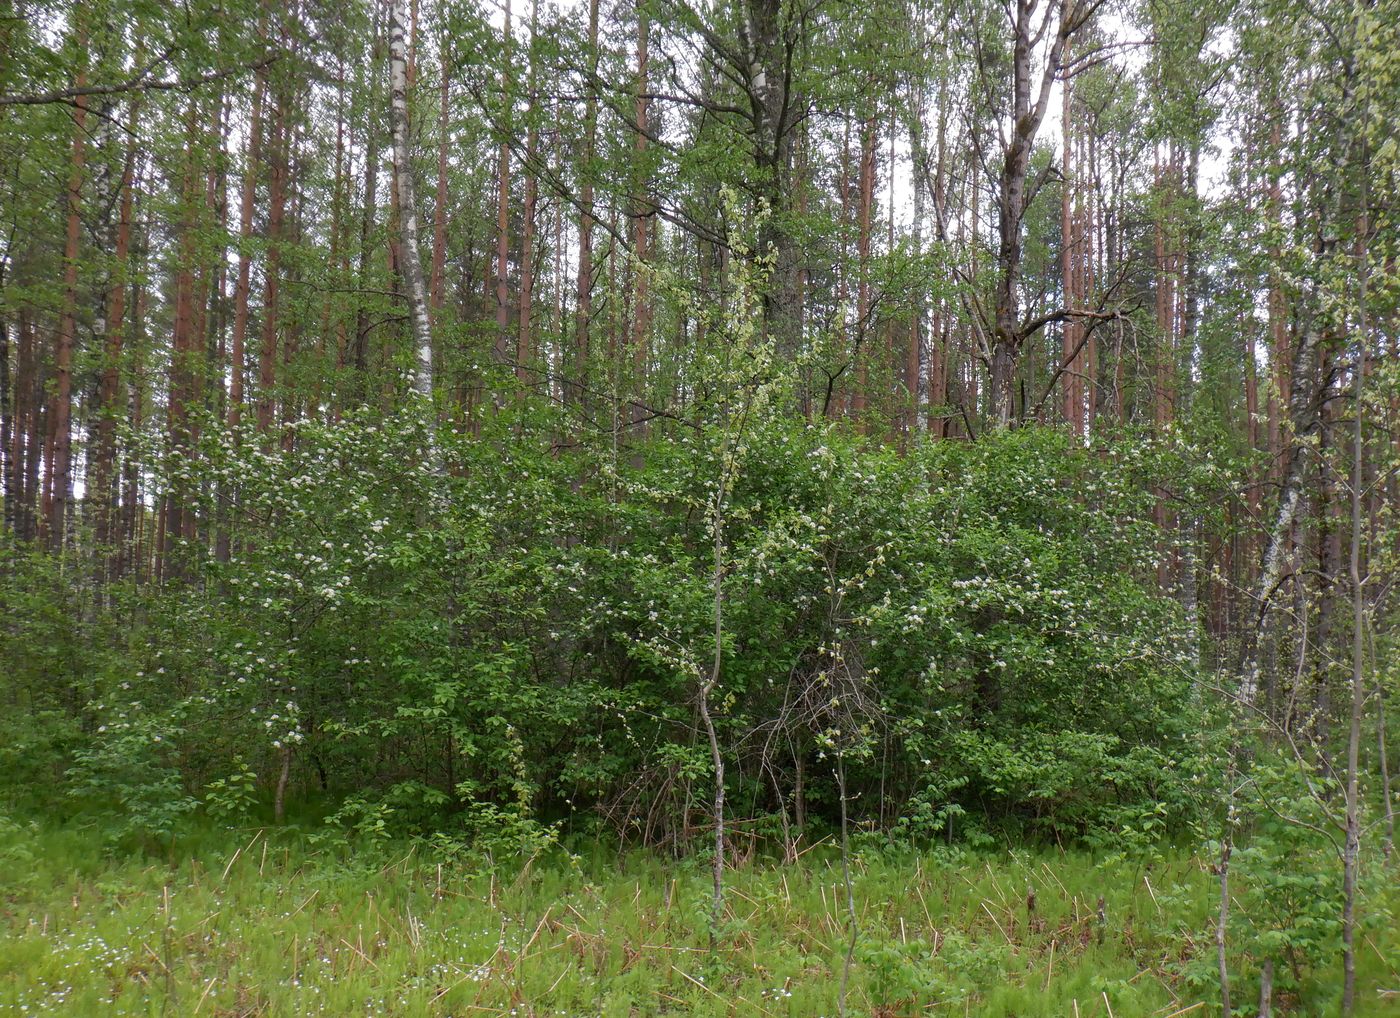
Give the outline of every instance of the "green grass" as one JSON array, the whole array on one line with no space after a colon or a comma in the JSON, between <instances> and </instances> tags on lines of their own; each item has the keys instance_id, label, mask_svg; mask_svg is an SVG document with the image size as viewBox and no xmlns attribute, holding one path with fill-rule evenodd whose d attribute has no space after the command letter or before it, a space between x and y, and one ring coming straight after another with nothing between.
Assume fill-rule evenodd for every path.
<instances>
[{"instance_id":1,"label":"green grass","mask_svg":"<svg viewBox=\"0 0 1400 1018\"><path fill-rule=\"evenodd\" d=\"M0 831L0 1013L47 1015L284 1016L301 1015L730 1016L835 1017L846 926L838 860L821 845L790 866L757 863L730 872L729 915L716 951L708 951L707 874L701 864L670 864L640 853L542 861L507 875L436 863L411 847L379 866L360 856L311 849L293 832L206 832L173 845L169 862L142 855L112 856L87 832L6 823ZM1049 851L973 856L899 855L869 851L855 865L860 938L849 991L852 1015L1107 1016L1211 1015L1214 990L1182 979L1182 963L1214 961L1210 929L1215 881L1200 861L1182 853L1148 864ZM1365 933L1360 956L1361 1014L1400 1015L1400 1002L1376 991L1400 986L1400 934L1380 923ZM1310 1014L1336 1014L1338 968L1309 979L1298 996L1279 1002ZM1239 995L1251 992L1245 961L1236 958ZM1027 910L1027 887L1035 888L1035 911Z\"/></svg>"}]
</instances>

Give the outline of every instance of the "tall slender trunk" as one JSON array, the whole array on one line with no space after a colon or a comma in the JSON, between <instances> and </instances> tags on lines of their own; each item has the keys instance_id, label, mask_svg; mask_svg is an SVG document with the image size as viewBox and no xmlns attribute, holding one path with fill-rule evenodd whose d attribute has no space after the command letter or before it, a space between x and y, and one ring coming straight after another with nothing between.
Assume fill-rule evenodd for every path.
<instances>
[{"instance_id":1,"label":"tall slender trunk","mask_svg":"<svg viewBox=\"0 0 1400 1018\"><path fill-rule=\"evenodd\" d=\"M1314 392L1317 371L1316 360L1321 337L1317 327L1310 327L1303 332L1294 348L1291 372L1294 382L1290 393L1289 414L1293 439L1283 462L1282 486L1264 549L1261 568L1255 582L1250 600L1251 618L1244 627L1237 671L1240 678L1239 699L1248 707L1252 707L1257 697L1261 672L1260 635L1277 595L1291 533L1302 507L1304 471L1311 444L1309 440L1317 428L1317 410Z\"/></svg>"},{"instance_id":2,"label":"tall slender trunk","mask_svg":"<svg viewBox=\"0 0 1400 1018\"><path fill-rule=\"evenodd\" d=\"M743 0L738 6L742 21L740 59L750 80L747 111L757 187L774 212L760 226L757 248L772 259L763 298L764 329L777 338L779 351L786 357L796 351L795 325L797 248L785 215L791 204L790 170L797 118L793 90L793 48L785 23L790 14L782 0Z\"/></svg>"},{"instance_id":3,"label":"tall slender trunk","mask_svg":"<svg viewBox=\"0 0 1400 1018\"><path fill-rule=\"evenodd\" d=\"M899 391L904 385L903 374L905 351L896 339L897 330L893 315L882 316L883 341L879 347L882 358L888 368L892 398L887 406L889 421L898 433L904 413ZM892 109L888 129L888 148L885 183L887 188L886 229L886 253L893 253L895 245L895 170L898 120ZM907 350L907 340L903 345Z\"/></svg>"},{"instance_id":4,"label":"tall slender trunk","mask_svg":"<svg viewBox=\"0 0 1400 1018\"><path fill-rule=\"evenodd\" d=\"M650 206L648 193L649 185L646 162L649 107L648 92L648 50L649 20L645 0L639 0L636 6L637 19L636 74L634 105L636 128L634 139L634 192L632 202L632 218L634 281L633 306L630 342L635 388L640 397L634 407L633 423L636 428L641 426L645 396L645 379L651 321L649 290L649 263L648 240Z\"/></svg>"},{"instance_id":5,"label":"tall slender trunk","mask_svg":"<svg viewBox=\"0 0 1400 1018\"><path fill-rule=\"evenodd\" d=\"M944 412L948 401L949 330L950 324L943 299L939 298L933 310L929 336L927 374L927 429L931 437L942 438L949 434ZM933 237L947 247L949 242L948 231L947 188L948 154L946 112L949 101L949 88L940 85L938 104L939 121L935 139L935 166L930 195L934 214ZM957 225L957 248L961 249L965 219L960 210Z\"/></svg>"},{"instance_id":6,"label":"tall slender trunk","mask_svg":"<svg viewBox=\"0 0 1400 1018\"><path fill-rule=\"evenodd\" d=\"M903 433L906 442L912 445L919 429L919 393L921 376L920 363L923 352L924 336L925 301L920 293L914 300L905 352L904 379L907 403ZM922 131L922 90L918 91L915 101L916 107L909 131L912 168L913 207L912 238L913 253L916 260L921 259L923 253L927 187L924 174L919 171L923 156ZM932 386L928 390L932 399Z\"/></svg>"},{"instance_id":7,"label":"tall slender trunk","mask_svg":"<svg viewBox=\"0 0 1400 1018\"><path fill-rule=\"evenodd\" d=\"M333 158L330 203L329 245L326 272L330 285L323 296L317 355L319 366L313 383L312 404L314 413L324 408L328 420L339 420L339 410L336 388L345 362L347 336L342 297L336 292L348 286L343 268L345 243L344 227L346 212L345 192L346 112L344 67L342 59L337 65L335 139ZM324 398L323 387L327 380L332 385L329 399ZM328 356L334 334L334 357Z\"/></svg>"},{"instance_id":8,"label":"tall slender trunk","mask_svg":"<svg viewBox=\"0 0 1400 1018\"><path fill-rule=\"evenodd\" d=\"M12 398L11 392L10 349L10 326L7 318L0 316L0 499L3 503L3 514L0 518L0 535L6 532L14 534L15 492L13 469L15 465L12 452L12 433L14 426L14 410L17 400ZM0 291L4 286L4 263L0 260Z\"/></svg>"},{"instance_id":9,"label":"tall slender trunk","mask_svg":"<svg viewBox=\"0 0 1400 1018\"><path fill-rule=\"evenodd\" d=\"M71 460L71 434L72 366L76 336L78 265L83 185L85 174L87 97L80 93L73 101L73 129L68 180L66 191L66 220L62 301L56 338L55 383L51 414L52 462L49 479L51 493L45 523L49 547L57 551L63 547L68 519L68 506L72 483ZM75 87L80 90L86 87L87 36L85 14L77 15L76 40L81 61L74 79Z\"/></svg>"},{"instance_id":10,"label":"tall slender trunk","mask_svg":"<svg viewBox=\"0 0 1400 1018\"><path fill-rule=\"evenodd\" d=\"M117 574L131 572L138 581L144 580L144 559L141 547L141 533L144 522L139 469L136 456L132 450L127 450L122 467L123 481L122 539ZM146 304L146 290L141 284L142 274L139 270L134 273L131 330L127 344L132 354L132 365L127 391L127 421L133 435L141 435L144 421L145 372L141 351L143 345ZM141 262L145 261L149 251L149 243L147 239L141 246Z\"/></svg>"},{"instance_id":11,"label":"tall slender trunk","mask_svg":"<svg viewBox=\"0 0 1400 1018\"><path fill-rule=\"evenodd\" d=\"M195 268L198 257L196 244L197 220L196 163L200 147L196 102L191 98L186 115L186 152L181 187L175 282L175 311L168 379L167 420L167 450L173 464L181 464L188 456L192 445L189 428L190 406L194 397L194 366L197 298ZM161 578L177 573L181 566L175 562L176 543L185 537L185 518L189 493L177 470L173 470L162 502L161 531Z\"/></svg>"},{"instance_id":12,"label":"tall slender trunk","mask_svg":"<svg viewBox=\"0 0 1400 1018\"><path fill-rule=\"evenodd\" d=\"M19 503L20 537L31 542L42 538L43 521L40 470L44 455L44 438L48 413L44 398L44 374L35 330L27 306L21 305L18 321L20 373L27 384L24 390L28 411L26 424L17 428L16 442L22 445L26 451L19 458L24 466L20 472L22 496Z\"/></svg>"},{"instance_id":13,"label":"tall slender trunk","mask_svg":"<svg viewBox=\"0 0 1400 1018\"><path fill-rule=\"evenodd\" d=\"M1332 641L1343 568L1343 509L1340 489L1344 483L1339 475L1339 393L1334 386L1338 376L1338 357L1329 343L1319 351L1321 384L1323 389L1319 412L1315 483L1311 486L1314 526L1310 529L1314 542L1315 563L1299 582L1311 581L1316 610L1306 653L1311 689L1312 707L1309 727L1319 753L1326 757L1332 718L1332 685L1335 672ZM1305 546L1299 553L1308 554Z\"/></svg>"},{"instance_id":14,"label":"tall slender trunk","mask_svg":"<svg viewBox=\"0 0 1400 1018\"><path fill-rule=\"evenodd\" d=\"M1156 321L1159 344L1155 361L1155 382L1153 386L1153 420L1158 433L1164 433L1172 419L1177 357L1177 318L1175 313L1174 240L1170 210L1175 196L1172 149L1169 143L1166 159L1158 158L1155 172L1158 207L1154 220L1154 259L1156 274L1155 301ZM1158 488L1154 508L1154 522L1164 535L1159 543L1157 574L1158 585L1165 589L1169 587L1171 578L1171 553L1165 535L1172 527L1167 491Z\"/></svg>"},{"instance_id":15,"label":"tall slender trunk","mask_svg":"<svg viewBox=\"0 0 1400 1018\"><path fill-rule=\"evenodd\" d=\"M364 168L365 184L360 230L360 246L357 273L359 287L363 290L370 288L373 251L371 241L376 218L381 136L377 120L382 55L382 29L379 17L380 6L375 6L375 20L368 72L369 76L368 99L371 110L366 127L366 147ZM372 324L366 304L362 298L358 300L353 358L356 371L363 377L368 371L368 340ZM356 389L360 396L368 396L368 382L362 377Z\"/></svg>"},{"instance_id":16,"label":"tall slender trunk","mask_svg":"<svg viewBox=\"0 0 1400 1018\"><path fill-rule=\"evenodd\" d=\"M432 400L432 347L427 295L419 249L418 228L418 209L411 165L405 46L405 0L393 0L390 24L390 62L391 96L390 108L394 154L394 171L400 205L399 214L401 271L408 292L413 340L416 354L416 368L412 384L415 393L424 400Z\"/></svg>"},{"instance_id":17,"label":"tall slender trunk","mask_svg":"<svg viewBox=\"0 0 1400 1018\"><path fill-rule=\"evenodd\" d=\"M590 68L585 109L584 147L580 167L580 188L574 356L578 397L582 404L588 385L587 367L590 354L590 330L592 315L592 233L594 222L594 195L593 180L598 116L597 97L599 0L589 0L588 55Z\"/></svg>"},{"instance_id":18,"label":"tall slender trunk","mask_svg":"<svg viewBox=\"0 0 1400 1018\"><path fill-rule=\"evenodd\" d=\"M196 253L198 263L193 305L193 318L188 355L191 405L208 413L222 413L224 365L220 347L225 323L223 314L227 251L221 244L210 244L210 254L201 257ZM212 98L212 121L207 135L212 149L206 149L202 202L195 207L199 226L212 228L216 237L227 236L227 207L223 168L226 155L226 103L222 88L217 88ZM187 499L183 521L185 539L202 543L207 534L196 504ZM197 413L186 419L191 453L199 448L203 416ZM209 481L205 479L199 483L207 495Z\"/></svg>"},{"instance_id":19,"label":"tall slender trunk","mask_svg":"<svg viewBox=\"0 0 1400 1018\"><path fill-rule=\"evenodd\" d=\"M1361 207L1357 242L1358 282L1357 360L1353 367L1353 419L1350 482L1350 522L1349 573L1352 602L1351 706L1347 748L1342 930L1344 976L1342 1006L1344 1015L1354 1010L1356 978L1355 955L1356 898L1360 858L1361 810L1359 753L1366 694L1364 663L1365 594L1361 565L1363 533L1362 490L1364 482L1364 396L1369 336L1368 289L1369 277L1368 242L1369 218L1365 150L1363 141L1361 185Z\"/></svg>"},{"instance_id":20,"label":"tall slender trunk","mask_svg":"<svg viewBox=\"0 0 1400 1018\"><path fill-rule=\"evenodd\" d=\"M128 140L120 188L119 208L112 281L107 300L106 317L107 333L99 388L98 417L92 491L88 495L97 504L96 537L99 544L107 548L114 543L117 500L115 481L116 435L124 328L125 324L134 182L137 158L135 129L139 100L132 100L128 116Z\"/></svg>"},{"instance_id":21,"label":"tall slender trunk","mask_svg":"<svg viewBox=\"0 0 1400 1018\"><path fill-rule=\"evenodd\" d=\"M1080 282L1080 302L1086 306L1093 298L1096 282L1100 275L1098 260L1102 252L1102 246L1099 242L1097 206L1098 182L1097 156L1098 144L1097 121L1083 142L1087 157L1087 173L1081 175L1083 256L1084 274ZM1082 386L1085 398L1085 433L1094 429L1100 399L1098 333L1091 330L1084 344L1085 361Z\"/></svg>"},{"instance_id":22,"label":"tall slender trunk","mask_svg":"<svg viewBox=\"0 0 1400 1018\"><path fill-rule=\"evenodd\" d=\"M1282 252L1277 246L1270 250L1270 284L1268 300L1268 314L1271 340L1270 361L1273 371L1273 381L1268 402L1268 435L1272 477L1277 484L1283 477L1285 452L1280 417L1290 400L1288 303L1281 279ZM1281 134L1279 120L1276 116L1271 126L1270 144L1273 164L1268 191L1268 213L1276 235L1281 228L1282 210L1282 193L1280 184L1279 151Z\"/></svg>"},{"instance_id":23,"label":"tall slender trunk","mask_svg":"<svg viewBox=\"0 0 1400 1018\"><path fill-rule=\"evenodd\" d=\"M1383 857L1389 861L1393 851L1395 836L1395 805L1388 756L1387 733L1385 707L1385 689L1383 684L1378 684L1377 694L1377 759L1381 778L1382 808L1385 817L1382 838ZM1376 672L1373 653L1373 674Z\"/></svg>"},{"instance_id":24,"label":"tall slender trunk","mask_svg":"<svg viewBox=\"0 0 1400 1018\"><path fill-rule=\"evenodd\" d=\"M280 88L274 90L274 112L270 143L270 174L265 283L258 362L258 431L265 436L269 434L274 420L279 299L288 155L285 97Z\"/></svg>"},{"instance_id":25,"label":"tall slender trunk","mask_svg":"<svg viewBox=\"0 0 1400 1018\"><path fill-rule=\"evenodd\" d=\"M27 500L24 471L27 428L31 407L29 396L33 389L30 377L31 363L25 312L21 309L16 318L14 341L15 347L15 365L13 376L9 375L9 337L8 320L4 321L5 356L0 371L6 372L6 384L0 387L0 397L3 401L3 429L5 444L4 496L4 520L6 528L19 540L26 540Z\"/></svg>"},{"instance_id":26,"label":"tall slender trunk","mask_svg":"<svg viewBox=\"0 0 1400 1018\"><path fill-rule=\"evenodd\" d=\"M1073 161L1074 137L1071 113L1072 93L1072 80L1062 82L1062 112L1061 249L1061 280L1064 308L1073 308L1077 302L1074 262L1076 255L1073 216ZM1061 362L1064 370L1061 376L1062 414L1072 433L1078 434L1081 426L1080 407L1075 380L1077 376L1074 361L1078 337L1075 318L1066 318L1061 327Z\"/></svg>"},{"instance_id":27,"label":"tall slender trunk","mask_svg":"<svg viewBox=\"0 0 1400 1018\"><path fill-rule=\"evenodd\" d=\"M844 760L844 751L837 749L835 770L838 794L842 884L846 901L847 939L843 955L842 968L838 989L838 1015L842 1018L847 1018L848 1012L847 996L859 930L851 868L851 856L849 834L849 801Z\"/></svg>"},{"instance_id":28,"label":"tall slender trunk","mask_svg":"<svg viewBox=\"0 0 1400 1018\"><path fill-rule=\"evenodd\" d=\"M229 384L226 420L230 432L236 435L241 424L245 393L246 347L251 289L252 245L253 227L262 139L262 108L266 87L266 73L259 69L256 77L251 107L248 138L245 148L239 219L239 255L234 290L234 309L229 351ZM220 526L216 541L215 555L220 562L227 562L231 554L231 538L227 526ZM237 497L231 491L229 497Z\"/></svg>"},{"instance_id":29,"label":"tall slender trunk","mask_svg":"<svg viewBox=\"0 0 1400 1018\"><path fill-rule=\"evenodd\" d=\"M727 442L721 453L721 462L725 466L716 492L712 519L714 560L711 578L714 652L710 672L699 690L698 709L710 749L715 785L712 803L713 845L711 913L709 925L709 943L712 952L715 948L724 905L725 822L725 767L716 726L710 710L710 698L722 675L723 647L724 592L723 587L725 542L724 534L725 508L729 479L729 450Z\"/></svg>"},{"instance_id":30,"label":"tall slender trunk","mask_svg":"<svg viewBox=\"0 0 1400 1018\"><path fill-rule=\"evenodd\" d=\"M503 140L499 148L495 272L494 276L497 332L496 349L498 360L507 364L512 356L509 347L510 308L509 303L509 241L510 153L508 143ZM511 0L505 0L503 35L507 52L501 76L502 91L509 102L511 86L511 76L509 70L509 53L511 37Z\"/></svg>"},{"instance_id":31,"label":"tall slender trunk","mask_svg":"<svg viewBox=\"0 0 1400 1018\"><path fill-rule=\"evenodd\" d=\"M448 188L447 176L448 162L449 121L448 117L449 97L447 56L444 47L441 58L440 101L438 123L439 136L438 143L437 178L434 209L434 238L430 282L430 306L435 317L439 316L444 305L445 283Z\"/></svg>"},{"instance_id":32,"label":"tall slender trunk","mask_svg":"<svg viewBox=\"0 0 1400 1018\"><path fill-rule=\"evenodd\" d=\"M800 136L795 161L793 186L796 192L796 211L799 222L806 219L809 207L811 164L811 144L810 133L804 123ZM800 347L806 332L807 308L807 294L810 284L811 271L807 259L803 258L797 267L795 279L795 299L793 337ZM804 368L799 384L800 402L803 414L808 419L812 419L814 394L811 366Z\"/></svg>"},{"instance_id":33,"label":"tall slender trunk","mask_svg":"<svg viewBox=\"0 0 1400 1018\"><path fill-rule=\"evenodd\" d=\"M858 429L864 430L868 423L865 419L867 398L870 346L868 340L871 325L870 288L871 226L875 171L877 132L877 119L871 115L862 127L859 178L859 190L857 257L858 266L856 336L853 351L856 367L855 386L851 401L851 410Z\"/></svg>"},{"instance_id":34,"label":"tall slender trunk","mask_svg":"<svg viewBox=\"0 0 1400 1018\"><path fill-rule=\"evenodd\" d=\"M538 7L538 0L532 0L531 5L529 40L530 49L527 91L528 97L526 150L524 164L524 184L521 253L521 279L518 298L518 328L516 378L525 383L530 376L529 367L534 355L532 328L536 218L538 187L534 166L538 141L538 130L536 125L538 96L536 84L537 67L534 54Z\"/></svg>"},{"instance_id":35,"label":"tall slender trunk","mask_svg":"<svg viewBox=\"0 0 1400 1018\"><path fill-rule=\"evenodd\" d=\"M849 315L848 303L850 295L850 268L849 247L852 217L850 185L851 181L851 117L847 115L842 117L843 127L842 146L838 170L838 188L840 205L839 220L839 254L835 271L837 275L837 306L841 319L843 350L848 350L850 359L855 357L855 349L848 329ZM848 398L843 394L839 399L829 399L827 409L832 412L837 412L838 408L848 409Z\"/></svg>"},{"instance_id":36,"label":"tall slender trunk","mask_svg":"<svg viewBox=\"0 0 1400 1018\"><path fill-rule=\"evenodd\" d=\"M282 377L280 415L280 446L284 452L292 452L296 434L293 426L305 396L303 388L292 384L295 361L302 346L303 316L296 314L289 316L282 329L281 344ZM303 243L302 141L305 133L301 124L295 122L290 129L290 136L285 143L283 163L285 169L284 184L289 213L286 234L288 246L295 251ZM286 268L287 283L295 287L302 283L300 262L296 259ZM290 108L304 107L305 100L293 95Z\"/></svg>"},{"instance_id":37,"label":"tall slender trunk","mask_svg":"<svg viewBox=\"0 0 1400 1018\"><path fill-rule=\"evenodd\" d=\"M552 289L554 297L551 328L553 339L553 351L546 358L546 363L551 366L547 390L554 401L561 403L566 399L563 381L567 360L565 345L566 330L565 315L565 244L564 202L556 200L553 204L552 225L552 245L553 267ZM555 146L553 153L553 170L556 181L565 179L563 174L564 154L562 146ZM560 103L556 98L554 108L554 114L556 121L560 113Z\"/></svg>"}]
</instances>

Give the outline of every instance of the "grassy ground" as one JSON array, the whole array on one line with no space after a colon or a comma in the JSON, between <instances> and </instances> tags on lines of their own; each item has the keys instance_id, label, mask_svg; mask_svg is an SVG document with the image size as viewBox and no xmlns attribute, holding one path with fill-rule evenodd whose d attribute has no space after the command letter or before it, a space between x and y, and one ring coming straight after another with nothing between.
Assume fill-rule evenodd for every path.
<instances>
[{"instance_id":1,"label":"grassy ground","mask_svg":"<svg viewBox=\"0 0 1400 1018\"><path fill-rule=\"evenodd\" d=\"M0 1013L73 1015L647 1016L674 1015L836 1016L846 932L839 861L820 846L791 866L753 864L730 874L730 916L714 953L707 949L707 875L701 866L673 866L639 854L535 864L508 877L437 864L411 849L381 866L311 850L293 836L248 831L191 839L174 847L175 862L105 855L89 835L12 825L0 833ZM854 868L860 936L850 977L851 1015L1204 1016L1217 1010L1180 973L1194 951L1213 960L1210 926L1215 883L1200 861L1181 855L1149 865L1046 851L956 858L866 853ZM1400 933L1383 925L1368 932L1360 958L1361 1014L1400 1015L1400 1001L1376 990L1400 987ZM1336 973L1325 973L1303 986L1301 1013L1336 1014Z\"/></svg>"}]
</instances>

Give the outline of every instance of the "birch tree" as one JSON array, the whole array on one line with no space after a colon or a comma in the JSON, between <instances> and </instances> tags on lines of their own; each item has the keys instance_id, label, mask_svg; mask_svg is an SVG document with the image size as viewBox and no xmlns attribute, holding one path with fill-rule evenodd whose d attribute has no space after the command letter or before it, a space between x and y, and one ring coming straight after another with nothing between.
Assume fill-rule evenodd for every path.
<instances>
[{"instance_id":1,"label":"birch tree","mask_svg":"<svg viewBox=\"0 0 1400 1018\"><path fill-rule=\"evenodd\" d=\"M391 95L390 115L394 154L394 171L400 207L401 269L408 297L411 329L416 362L412 383L413 392L425 401L431 401L433 389L433 368L431 326L428 295L420 256L418 206L412 171L410 134L406 35L408 19L405 0L390 0L389 22Z\"/></svg>"}]
</instances>

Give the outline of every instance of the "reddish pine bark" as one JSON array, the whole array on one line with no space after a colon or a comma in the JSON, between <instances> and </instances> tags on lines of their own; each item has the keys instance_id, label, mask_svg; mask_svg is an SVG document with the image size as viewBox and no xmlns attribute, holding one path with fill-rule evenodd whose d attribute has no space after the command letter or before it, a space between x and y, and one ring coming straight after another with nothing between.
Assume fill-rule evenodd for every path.
<instances>
[{"instance_id":1,"label":"reddish pine bark","mask_svg":"<svg viewBox=\"0 0 1400 1018\"><path fill-rule=\"evenodd\" d=\"M136 119L139 102L133 100L128 117L128 139L121 183L112 282L106 302L106 337L98 398L96 445L93 470L93 490L89 495L97 506L95 531L99 544L110 546L116 539L115 528L117 505L115 482L116 431L126 310L126 294L136 160Z\"/></svg>"},{"instance_id":2,"label":"reddish pine bark","mask_svg":"<svg viewBox=\"0 0 1400 1018\"><path fill-rule=\"evenodd\" d=\"M271 139L269 201L264 297L258 357L258 431L266 436L270 432L274 421L279 295L281 276L281 249L285 212L285 186L287 171L286 115L284 97L278 93L274 100L274 113Z\"/></svg>"},{"instance_id":3,"label":"reddish pine bark","mask_svg":"<svg viewBox=\"0 0 1400 1018\"><path fill-rule=\"evenodd\" d=\"M60 550L64 544L72 482L71 467L71 433L72 365L76 334L78 263L81 220L82 187L85 175L87 98L80 94L73 101L73 130L68 181L66 191L66 223L64 253L63 293L55 349L55 383L51 415L52 454L48 475L49 495L45 520L45 535L51 549ZM86 28L80 15L77 31L77 46L85 61L87 41ZM75 74L75 88L84 89L87 82L85 63Z\"/></svg>"}]
</instances>

